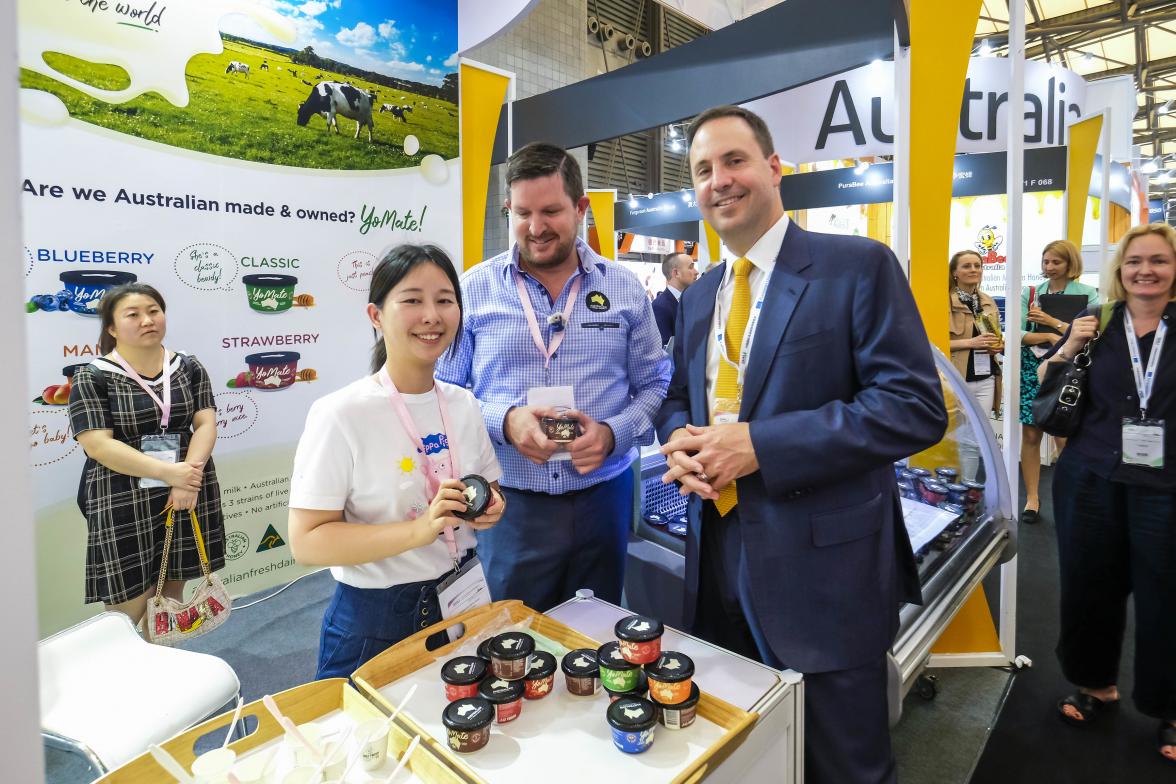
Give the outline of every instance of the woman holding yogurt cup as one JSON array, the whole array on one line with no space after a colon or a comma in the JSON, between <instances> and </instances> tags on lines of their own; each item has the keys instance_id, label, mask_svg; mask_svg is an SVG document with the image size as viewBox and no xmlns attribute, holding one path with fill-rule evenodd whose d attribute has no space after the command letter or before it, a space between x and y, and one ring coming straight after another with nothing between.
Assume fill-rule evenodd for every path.
<instances>
[{"instance_id":1,"label":"woman holding yogurt cup","mask_svg":"<svg viewBox=\"0 0 1176 784\"><path fill-rule=\"evenodd\" d=\"M461 334L461 294L457 273L445 252L434 246L399 245L384 255L372 274L367 315L376 335L371 374L313 403L296 453L290 491L289 534L294 557L301 565L330 566L338 585L322 622L317 678L347 677L364 662L408 636L441 620L437 584L474 556L474 530L486 530L498 522L506 506L496 483L502 475L476 399L465 389L434 380L435 364ZM459 517L469 510L467 486L459 477L476 473L492 486L488 507L471 521ZM428 647L440 647L447 639L437 634Z\"/></svg>"},{"instance_id":2,"label":"woman holding yogurt cup","mask_svg":"<svg viewBox=\"0 0 1176 784\"><path fill-rule=\"evenodd\" d=\"M150 285L134 282L109 289L100 301L99 358L74 370L68 406L72 431L87 455L77 499L88 526L84 598L128 615L137 626L142 620L160 572L165 536L165 509L184 511L182 524L177 519L163 592L167 598L181 599L186 581L202 576L198 548L185 511L195 508L212 570L224 567L224 530L219 486L211 456L216 440L216 411L209 375L193 355L165 350L166 306L162 295Z\"/></svg>"}]
</instances>

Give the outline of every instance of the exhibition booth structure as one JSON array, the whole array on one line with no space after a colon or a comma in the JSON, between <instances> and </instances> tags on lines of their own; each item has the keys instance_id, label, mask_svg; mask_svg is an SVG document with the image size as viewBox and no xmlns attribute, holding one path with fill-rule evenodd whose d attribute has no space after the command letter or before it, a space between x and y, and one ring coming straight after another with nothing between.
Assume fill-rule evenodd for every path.
<instances>
[{"instance_id":1,"label":"exhibition booth structure","mask_svg":"<svg viewBox=\"0 0 1176 784\"><path fill-rule=\"evenodd\" d=\"M906 4L789 0L645 62L518 101L512 74L451 55L490 37L532 4L513 2L498 21L457 44L456 22L439 32L436 85L376 73L301 47L301 28L281 9L250 5L228 32L217 27L222 11L189 5L169 16L114 23L101 41L66 41L67 57L56 58L44 31L63 25L33 0L22 0L22 112L24 133L27 351L35 380L29 391L42 627L62 630L90 612L76 598L84 557L74 496L83 456L72 439L65 407L74 372L98 352L94 304L119 281L153 282L175 293L172 338L206 359L215 395L226 513L226 584L234 595L260 590L304 573L289 553L285 519L295 430L313 400L361 374L367 363L365 297L380 250L397 242L438 242L466 268L482 260L489 167L526 142L543 139L569 149L675 121L721 102L748 104L780 129L770 98L792 88L818 96L818 111L799 111L826 160L878 156L899 135L880 99L854 102L852 84L878 86L878 61L911 47ZM343 678L303 684L224 713L109 765L101 781L114 784L164 781L255 784L369 781L478 784L538 780L657 782L804 781L804 677L748 660L683 632L685 501L661 480L665 459L652 447L632 469L638 474L623 609L584 592L542 614L513 601L487 604L417 632ZM901 607L899 632L890 653L892 723L908 691L934 697L934 683L922 677L937 644L994 569L1016 557L1015 494L988 419L949 360L934 352L951 423L938 446L894 462L894 482L918 565L924 604ZM785 206L813 229L889 238L899 174L880 164L787 175L780 186ZM719 246L688 190L620 200L608 190L590 193L597 244L609 259L631 248L617 234L656 238L715 261ZM952 240L980 249L994 286L1001 264L1005 153L977 149L956 158ZM1065 130L1080 86L1053 74L1035 100L1038 148L1025 155L1026 190L1042 224L1052 220L1066 182ZM370 99L349 134L303 135L308 118L320 131L338 119L317 100L350 80ZM999 91L967 81L964 127L999 145ZM168 121L190 104L204 117L223 104L222 92L247 110L235 134L213 134ZM361 53L392 30L374 18L338 40ZM128 83L84 60L118 63L121 50L159 65L156 75L128 60ZM1130 206L1122 176L1091 192L1104 205ZM83 30L109 8L67 8L69 29ZM890 204L863 220L836 212L841 207ZM78 227L85 223L114 227L99 238ZM788 151L788 136L779 137L786 160L814 160ZM123 247L131 227L140 245Z\"/></svg>"}]
</instances>

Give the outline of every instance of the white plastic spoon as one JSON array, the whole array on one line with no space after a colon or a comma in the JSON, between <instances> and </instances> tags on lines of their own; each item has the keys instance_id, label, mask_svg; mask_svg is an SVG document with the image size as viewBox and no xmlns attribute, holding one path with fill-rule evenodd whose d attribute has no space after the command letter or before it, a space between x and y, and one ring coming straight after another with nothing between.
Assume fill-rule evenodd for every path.
<instances>
[{"instance_id":1,"label":"white plastic spoon","mask_svg":"<svg viewBox=\"0 0 1176 784\"><path fill-rule=\"evenodd\" d=\"M185 769L172 755L157 744L152 744L147 747L157 762L174 778L181 784L194 784L194 780Z\"/></svg>"},{"instance_id":2,"label":"white plastic spoon","mask_svg":"<svg viewBox=\"0 0 1176 784\"><path fill-rule=\"evenodd\" d=\"M392 784L400 770L405 767L420 741L421 737L418 735L415 736L406 749L398 764L389 777L385 780L384 784Z\"/></svg>"},{"instance_id":3,"label":"white plastic spoon","mask_svg":"<svg viewBox=\"0 0 1176 784\"><path fill-rule=\"evenodd\" d=\"M385 723L385 731L390 730L394 720L415 693L419 684L413 684L402 699L389 716Z\"/></svg>"},{"instance_id":4,"label":"white plastic spoon","mask_svg":"<svg viewBox=\"0 0 1176 784\"><path fill-rule=\"evenodd\" d=\"M317 773L321 775L325 769L328 763L340 750L344 748L354 729L354 724L346 730L342 738L336 744L330 745L324 745L324 750L322 756L322 760L317 769Z\"/></svg>"},{"instance_id":5,"label":"white plastic spoon","mask_svg":"<svg viewBox=\"0 0 1176 784\"><path fill-rule=\"evenodd\" d=\"M313 756L321 760L323 755L297 728L292 719L283 715L280 721L281 726L308 750L310 751Z\"/></svg>"},{"instance_id":6,"label":"white plastic spoon","mask_svg":"<svg viewBox=\"0 0 1176 784\"><path fill-rule=\"evenodd\" d=\"M243 699L239 696L237 704L231 721L229 725L229 730L223 743L222 744L222 748L227 747L232 737L233 732L240 717L244 704Z\"/></svg>"}]
</instances>

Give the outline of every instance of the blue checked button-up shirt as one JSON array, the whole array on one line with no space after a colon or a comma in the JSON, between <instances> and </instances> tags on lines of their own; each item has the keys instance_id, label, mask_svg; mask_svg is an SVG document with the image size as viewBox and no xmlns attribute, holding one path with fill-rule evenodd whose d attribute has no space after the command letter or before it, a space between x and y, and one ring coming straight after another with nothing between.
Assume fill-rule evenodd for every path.
<instances>
[{"instance_id":1,"label":"blue checked button-up shirt","mask_svg":"<svg viewBox=\"0 0 1176 784\"><path fill-rule=\"evenodd\" d=\"M653 442L652 419L667 391L671 363L663 349L650 302L638 278L626 268L600 257L580 238L575 244L581 263L554 303L542 284L518 268L518 247L477 265L462 276L464 330L454 355L447 354L437 363L436 378L470 388L478 400L503 470L503 484L518 489L554 494L579 490L613 478L629 468L639 446ZM503 436L503 420L510 407L526 405L528 390L535 387L572 385L576 407L595 420L608 424L614 435L615 449L597 470L581 476L567 460L552 460L541 466L529 462ZM546 344L550 347L553 331L546 317L564 310L574 279L584 278L563 339L547 367L535 343L514 280L513 272L519 269ZM602 293L606 306L595 296L593 311L587 305L589 296Z\"/></svg>"}]
</instances>

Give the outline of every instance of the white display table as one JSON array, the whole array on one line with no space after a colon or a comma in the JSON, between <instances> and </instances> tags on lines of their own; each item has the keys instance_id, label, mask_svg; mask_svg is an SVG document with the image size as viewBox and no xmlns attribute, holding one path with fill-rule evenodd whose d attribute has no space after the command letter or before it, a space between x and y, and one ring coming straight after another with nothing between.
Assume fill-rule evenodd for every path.
<instances>
[{"instance_id":1,"label":"white display table","mask_svg":"<svg viewBox=\"0 0 1176 784\"><path fill-rule=\"evenodd\" d=\"M758 713L760 717L743 743L707 777L706 782L752 784L767 782L786 784L803 784L803 677L792 670L779 671L666 626L661 648L679 651L691 657L696 665L695 679L701 689L743 710ZM591 591L581 590L576 597L546 612L547 616L597 640L613 640L615 623L632 612L593 597Z\"/></svg>"}]
</instances>

